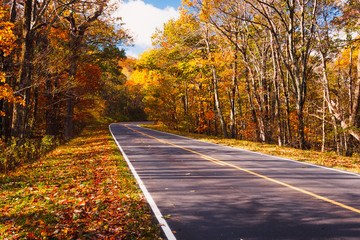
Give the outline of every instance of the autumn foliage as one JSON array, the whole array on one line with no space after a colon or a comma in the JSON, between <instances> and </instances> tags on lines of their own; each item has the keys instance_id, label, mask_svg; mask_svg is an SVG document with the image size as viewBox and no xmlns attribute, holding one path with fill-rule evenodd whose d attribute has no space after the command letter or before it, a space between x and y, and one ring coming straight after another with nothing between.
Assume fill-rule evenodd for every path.
<instances>
[{"instance_id":1,"label":"autumn foliage","mask_svg":"<svg viewBox=\"0 0 360 240\"><path fill-rule=\"evenodd\" d=\"M13 31L14 25L14 24L8 21L6 21L6 12L7 14L6 8L0 6L0 51L2 52L3 56L3 57L7 57L11 53L15 46L15 42L16 38ZM14 102L14 98L13 91L12 87L7 83L6 82L6 73L1 70L0 71L0 100L4 101L5 100L10 102ZM0 116L4 117L5 116L5 112L0 108Z\"/></svg>"},{"instance_id":2,"label":"autumn foliage","mask_svg":"<svg viewBox=\"0 0 360 240\"><path fill-rule=\"evenodd\" d=\"M189 132L195 132L266 143L275 143L281 146L291 146L303 149L315 149L325 151L333 151L343 155L358 155L360 143L360 123L359 40L355 38L358 25L358 8L354 1L349 1L347 5L336 1L231 1L196 0L183 2L184 8L179 19L172 19L164 25L164 29L153 35L153 48L142 54L137 63L136 69L127 83L132 91L143 95L145 110L151 119L163 122L170 128Z\"/></svg>"},{"instance_id":3,"label":"autumn foliage","mask_svg":"<svg viewBox=\"0 0 360 240\"><path fill-rule=\"evenodd\" d=\"M6 0L1 2L0 11L0 148L0 171L6 171L39 156L41 152L42 139L53 138L55 142L61 142L68 141L88 123L97 118L106 117L108 101L102 93L112 81L112 86L123 85L120 79L124 78L119 62L125 60L125 53L117 47L130 41L131 37L123 27L114 27L121 22L111 17L114 7L108 0L101 0L90 3L86 1L79 0L66 2L48 0L42 1L10 1Z\"/></svg>"}]
</instances>

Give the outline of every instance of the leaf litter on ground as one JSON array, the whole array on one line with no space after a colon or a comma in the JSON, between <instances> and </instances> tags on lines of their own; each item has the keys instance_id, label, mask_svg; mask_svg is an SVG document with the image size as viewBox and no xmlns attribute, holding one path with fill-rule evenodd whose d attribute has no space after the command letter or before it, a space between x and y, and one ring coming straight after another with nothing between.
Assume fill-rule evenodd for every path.
<instances>
[{"instance_id":1,"label":"leaf litter on ground","mask_svg":"<svg viewBox=\"0 0 360 240\"><path fill-rule=\"evenodd\" d=\"M101 124L93 124L85 129L82 134L65 145L60 146L35 163L24 166L17 170L6 175L0 175L0 239L161 239L159 228L154 222L147 204L126 164L112 140L107 129L107 125Z\"/></svg>"}]
</instances>

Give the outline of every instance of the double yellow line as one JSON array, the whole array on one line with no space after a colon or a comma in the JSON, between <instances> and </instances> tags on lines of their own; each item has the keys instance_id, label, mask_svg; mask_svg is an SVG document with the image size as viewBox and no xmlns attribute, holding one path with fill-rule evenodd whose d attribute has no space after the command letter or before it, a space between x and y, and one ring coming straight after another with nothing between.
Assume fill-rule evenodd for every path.
<instances>
[{"instance_id":1,"label":"double yellow line","mask_svg":"<svg viewBox=\"0 0 360 240\"><path fill-rule=\"evenodd\" d=\"M155 137L136 130L132 128L127 125L123 125L133 131L141 134L148 137L155 139L160 142L166 144L182 149L195 154L199 155L204 159L212 162L219 165L224 166L228 166L250 174L267 180L278 184L313 197L315 198L332 204L343 208L360 214L360 209L355 208L341 203L327 198L311 192L291 185L272 178L266 176L240 167L224 161L219 160L214 158L195 151L180 146L163 140Z\"/></svg>"}]
</instances>

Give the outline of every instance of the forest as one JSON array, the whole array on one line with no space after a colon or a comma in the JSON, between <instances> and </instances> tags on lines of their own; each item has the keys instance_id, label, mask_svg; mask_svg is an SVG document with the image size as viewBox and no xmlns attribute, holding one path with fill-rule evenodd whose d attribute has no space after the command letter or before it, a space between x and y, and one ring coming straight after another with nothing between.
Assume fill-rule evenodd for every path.
<instances>
[{"instance_id":1,"label":"forest","mask_svg":"<svg viewBox=\"0 0 360 240\"><path fill-rule=\"evenodd\" d=\"M148 119L164 124L171 129L192 133L200 133L228 138L268 143L299 148L333 152L346 156L359 156L360 149L360 62L358 34L360 11L360 1L313 0L260 1L236 0L183 0L180 18L171 20L153 35L153 47L142 54L139 59L127 58L122 46L131 45L133 38L119 18L112 17L116 6L109 0L86 1L80 0L61 1L53 0L2 0L0 12L0 170L5 172L28 160L35 159L54 146L68 141L93 119L116 122Z\"/></svg>"},{"instance_id":2,"label":"forest","mask_svg":"<svg viewBox=\"0 0 360 240\"><path fill-rule=\"evenodd\" d=\"M11 169L23 162L38 158L44 152L56 145L70 140L83 127L94 118L107 117L118 121L135 120L144 116L143 111L138 109L136 103L131 103L127 96L125 87L126 77L121 71L125 68L131 68L135 60L126 59L125 51L120 47L132 44L132 38L120 20L111 15L116 9L114 4L107 0L86 1L80 0L61 1L47 0L2 0L0 10L0 156L0 171Z\"/></svg>"},{"instance_id":3,"label":"forest","mask_svg":"<svg viewBox=\"0 0 360 240\"><path fill-rule=\"evenodd\" d=\"M184 0L180 18L171 20L164 25L164 30L158 30L153 36L153 48L143 53L136 63L135 70L126 84L135 96L143 97L144 109L149 118L163 123L172 129L189 132L268 143L299 148L335 152L340 155L357 157L360 151L360 62L358 34L360 11L360 2L356 0L341 1L331 0L286 0L282 1L242 0Z\"/></svg>"}]
</instances>

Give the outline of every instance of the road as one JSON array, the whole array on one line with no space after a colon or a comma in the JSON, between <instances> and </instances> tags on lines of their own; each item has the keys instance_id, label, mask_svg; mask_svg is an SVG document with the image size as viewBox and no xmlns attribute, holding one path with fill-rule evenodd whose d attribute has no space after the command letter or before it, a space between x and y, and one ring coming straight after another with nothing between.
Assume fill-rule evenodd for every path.
<instances>
[{"instance_id":1,"label":"road","mask_svg":"<svg viewBox=\"0 0 360 240\"><path fill-rule=\"evenodd\" d=\"M178 240L248 239L360 239L360 176L355 174L248 151L200 141L139 127L135 124L110 124L111 132L140 178L146 189L172 231L167 235L170 240L175 236Z\"/></svg>"}]
</instances>

